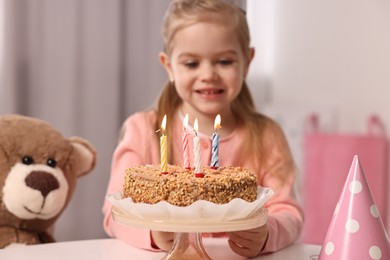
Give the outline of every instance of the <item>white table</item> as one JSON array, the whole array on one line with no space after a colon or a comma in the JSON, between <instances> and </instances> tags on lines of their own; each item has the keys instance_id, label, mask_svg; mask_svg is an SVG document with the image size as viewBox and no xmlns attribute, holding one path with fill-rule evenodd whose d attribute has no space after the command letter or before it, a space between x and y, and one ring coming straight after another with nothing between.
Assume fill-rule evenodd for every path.
<instances>
[{"instance_id":1,"label":"white table","mask_svg":"<svg viewBox=\"0 0 390 260\"><path fill-rule=\"evenodd\" d=\"M113 260L148 259L155 260L160 259L166 254L163 252L152 252L135 248L126 244L120 240L114 239L98 239L94 240L86 240L63 242L30 246L22 246L12 247L0 250L0 259L3 260L68 260L87 260L91 259L98 260ZM290 246L278 252L261 256L253 259L270 260L317 260L321 247L317 245L307 245L298 243ZM215 259L221 259L225 260L236 259L244 259L231 251L227 244L226 238L203 238L204 246L209 256Z\"/></svg>"}]
</instances>

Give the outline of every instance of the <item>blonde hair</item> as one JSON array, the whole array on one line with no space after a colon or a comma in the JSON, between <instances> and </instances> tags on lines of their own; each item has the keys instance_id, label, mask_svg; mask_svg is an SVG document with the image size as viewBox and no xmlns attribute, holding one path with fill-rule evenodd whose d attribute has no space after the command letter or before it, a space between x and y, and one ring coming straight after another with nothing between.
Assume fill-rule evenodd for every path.
<instances>
[{"instance_id":1,"label":"blonde hair","mask_svg":"<svg viewBox=\"0 0 390 260\"><path fill-rule=\"evenodd\" d=\"M243 53L249 58L250 37L248 24L247 24L245 12L241 9L229 3L227 3L222 0L173 0L169 6L165 14L162 27L162 34L165 54L169 55L170 53L172 39L176 33L179 30L195 23L202 22L214 22L224 24L228 23L236 29L237 36L242 46ZM229 20L225 18L229 16Z\"/></svg>"},{"instance_id":2,"label":"blonde hair","mask_svg":"<svg viewBox=\"0 0 390 260\"><path fill-rule=\"evenodd\" d=\"M249 62L250 56L250 37L248 25L244 11L233 5L220 0L173 0L170 5L164 17L162 28L162 33L165 53L169 56L172 48L171 43L175 33L181 29L198 22L204 21L222 23L226 24L226 17L229 17L229 22L236 32L244 54ZM252 155L252 167L257 168L262 162L264 158L262 150L263 146L263 139L262 134L265 126L271 119L257 112L249 88L244 81L242 88L238 96L231 104L231 108L234 115L244 127L247 138L243 142L243 148L245 152L239 154L243 155L240 162ZM172 118L177 113L177 109L182 102L175 88L174 83L168 81L162 91L158 100L157 108L158 112L158 117L157 128L161 123L164 115L166 114L168 118ZM171 140L168 140L168 144L172 150ZM168 126L166 132L171 132ZM171 157L167 159L171 162Z\"/></svg>"}]
</instances>

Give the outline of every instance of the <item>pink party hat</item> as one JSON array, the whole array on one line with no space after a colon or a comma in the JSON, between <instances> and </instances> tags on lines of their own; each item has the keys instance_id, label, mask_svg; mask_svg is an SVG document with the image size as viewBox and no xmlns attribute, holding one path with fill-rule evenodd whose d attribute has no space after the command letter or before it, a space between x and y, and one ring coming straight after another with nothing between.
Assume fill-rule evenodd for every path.
<instances>
[{"instance_id":1,"label":"pink party hat","mask_svg":"<svg viewBox=\"0 0 390 260\"><path fill-rule=\"evenodd\" d=\"M390 241L375 203L368 185L357 155L355 155L345 184L337 204L320 253L319 259L324 260L341 260L377 259L390 260Z\"/></svg>"}]
</instances>

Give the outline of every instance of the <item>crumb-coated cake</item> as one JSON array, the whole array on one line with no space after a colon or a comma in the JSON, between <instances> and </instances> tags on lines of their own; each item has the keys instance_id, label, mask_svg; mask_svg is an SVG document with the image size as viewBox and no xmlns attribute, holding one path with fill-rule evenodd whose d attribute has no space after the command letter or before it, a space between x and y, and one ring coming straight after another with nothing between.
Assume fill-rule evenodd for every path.
<instances>
[{"instance_id":1,"label":"crumb-coated cake","mask_svg":"<svg viewBox=\"0 0 390 260\"><path fill-rule=\"evenodd\" d=\"M123 197L130 197L135 202L141 202L150 204L154 204L162 201L166 201L172 205L181 206L187 206L198 200L204 200L219 204L225 204L235 198L239 198L251 202L257 199L257 182L256 175L244 168L240 167L221 167L216 170L206 167L202 167L204 178L196 178L193 169L188 169L178 166L168 165L168 174L161 174L159 166L146 165L144 166L137 166L127 169L125 174L123 190Z\"/></svg>"}]
</instances>

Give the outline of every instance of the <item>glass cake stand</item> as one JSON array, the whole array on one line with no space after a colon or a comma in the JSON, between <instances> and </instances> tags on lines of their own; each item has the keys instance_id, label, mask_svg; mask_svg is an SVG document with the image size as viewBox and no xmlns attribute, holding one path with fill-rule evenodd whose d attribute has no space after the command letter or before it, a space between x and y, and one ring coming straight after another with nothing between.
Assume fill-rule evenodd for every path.
<instances>
[{"instance_id":1,"label":"glass cake stand","mask_svg":"<svg viewBox=\"0 0 390 260\"><path fill-rule=\"evenodd\" d=\"M119 207L113 206L112 210L112 214L114 221L130 226L168 232L175 232L175 236L172 248L163 259L165 260L184 259L211 259L203 247L202 238L202 233L223 232L227 232L251 229L264 225L266 222L268 214L266 209L262 207L246 218L235 220L215 220L204 219L182 220L178 219L162 220L141 217L121 210Z\"/></svg>"}]
</instances>

